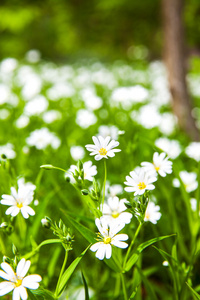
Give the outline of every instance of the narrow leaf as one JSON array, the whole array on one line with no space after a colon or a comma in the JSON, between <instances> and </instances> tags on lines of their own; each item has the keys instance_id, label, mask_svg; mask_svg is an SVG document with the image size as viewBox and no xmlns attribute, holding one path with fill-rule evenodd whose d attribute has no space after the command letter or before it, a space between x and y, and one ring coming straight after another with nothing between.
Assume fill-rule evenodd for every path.
<instances>
[{"instance_id":1,"label":"narrow leaf","mask_svg":"<svg viewBox=\"0 0 200 300\"><path fill-rule=\"evenodd\" d=\"M95 238L95 234L89 229L83 225L78 222L74 219L68 215L66 215L66 216L69 221L81 234L88 242L94 244L92 243L96 242Z\"/></svg>"},{"instance_id":2,"label":"narrow leaf","mask_svg":"<svg viewBox=\"0 0 200 300\"><path fill-rule=\"evenodd\" d=\"M190 285L186 282L187 285L192 292L194 296L195 294L196 298L200 300L200 296Z\"/></svg>"},{"instance_id":3,"label":"narrow leaf","mask_svg":"<svg viewBox=\"0 0 200 300\"><path fill-rule=\"evenodd\" d=\"M150 299L153 300L157 300L157 298L156 294L155 294L151 284L149 282L147 278L139 268L137 266L137 269L141 277L147 291L148 295L149 297L150 295Z\"/></svg>"},{"instance_id":4,"label":"narrow leaf","mask_svg":"<svg viewBox=\"0 0 200 300\"><path fill-rule=\"evenodd\" d=\"M140 254L144 249L153 244L157 242L170 237L176 235L174 234L171 235L158 237L157 237L143 243L139 245L135 252L134 252L130 258L127 262L125 267L125 271L129 271L136 262L137 261Z\"/></svg>"},{"instance_id":5,"label":"narrow leaf","mask_svg":"<svg viewBox=\"0 0 200 300\"><path fill-rule=\"evenodd\" d=\"M74 260L66 270L62 276L60 283L58 287L58 296L60 296L64 289L69 279L77 266L86 252L90 246L90 244L81 254L81 255Z\"/></svg>"},{"instance_id":6,"label":"narrow leaf","mask_svg":"<svg viewBox=\"0 0 200 300\"><path fill-rule=\"evenodd\" d=\"M85 278L83 272L81 272L84 285L85 293L85 300L89 300L89 295L88 286Z\"/></svg>"}]
</instances>

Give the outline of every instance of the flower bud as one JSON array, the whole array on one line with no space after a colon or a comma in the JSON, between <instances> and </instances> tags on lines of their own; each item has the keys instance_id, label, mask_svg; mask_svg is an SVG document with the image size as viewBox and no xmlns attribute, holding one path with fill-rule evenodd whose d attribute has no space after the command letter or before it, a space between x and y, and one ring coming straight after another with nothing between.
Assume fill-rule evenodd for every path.
<instances>
[{"instance_id":1,"label":"flower bud","mask_svg":"<svg viewBox=\"0 0 200 300\"><path fill-rule=\"evenodd\" d=\"M55 166L48 164L44 165L41 165L40 168L47 170L51 170L55 168L53 167Z\"/></svg>"},{"instance_id":2,"label":"flower bud","mask_svg":"<svg viewBox=\"0 0 200 300\"><path fill-rule=\"evenodd\" d=\"M42 226L48 229L51 227L51 223L52 223L51 219L47 217L45 217L45 218L41 220Z\"/></svg>"},{"instance_id":3,"label":"flower bud","mask_svg":"<svg viewBox=\"0 0 200 300\"><path fill-rule=\"evenodd\" d=\"M88 196L89 192L87 189L83 189L82 191L81 189L82 194L86 196L87 194Z\"/></svg>"}]
</instances>

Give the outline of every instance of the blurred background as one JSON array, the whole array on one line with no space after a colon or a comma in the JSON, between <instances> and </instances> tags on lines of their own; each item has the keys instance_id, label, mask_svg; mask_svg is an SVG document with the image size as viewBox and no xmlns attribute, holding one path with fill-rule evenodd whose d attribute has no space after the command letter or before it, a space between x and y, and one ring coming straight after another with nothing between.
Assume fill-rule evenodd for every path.
<instances>
[{"instance_id":1,"label":"blurred background","mask_svg":"<svg viewBox=\"0 0 200 300\"><path fill-rule=\"evenodd\" d=\"M94 57L99 59L108 60L124 59L129 60L138 59L153 59L162 57L163 49L163 34L162 25L161 2L160 0L129 1L125 0L56 0L58 1L50 0L0 0L0 59L8 57L23 58L26 52L31 49L38 49L41 53L43 59L66 62L67 61L79 58L89 58ZM187 48L189 54L199 54L200 44L200 4L199 0L186 0L183 15Z\"/></svg>"}]
</instances>

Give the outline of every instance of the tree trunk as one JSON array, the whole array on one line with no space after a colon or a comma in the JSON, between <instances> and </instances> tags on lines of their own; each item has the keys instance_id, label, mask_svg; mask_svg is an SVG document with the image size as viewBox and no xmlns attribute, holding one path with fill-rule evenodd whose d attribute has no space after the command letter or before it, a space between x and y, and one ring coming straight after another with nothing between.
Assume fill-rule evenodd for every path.
<instances>
[{"instance_id":1,"label":"tree trunk","mask_svg":"<svg viewBox=\"0 0 200 300\"><path fill-rule=\"evenodd\" d=\"M192 104L188 91L187 87L186 78L186 64L185 66L186 59L185 55L184 34L183 23L182 18L183 4L183 0L162 0L163 25L164 27L164 59L167 67L169 84L170 89L172 98L172 102L173 110L178 119L179 124L181 129L183 129L190 136L192 140L199 140L199 133L194 120L191 114Z\"/></svg>"}]
</instances>

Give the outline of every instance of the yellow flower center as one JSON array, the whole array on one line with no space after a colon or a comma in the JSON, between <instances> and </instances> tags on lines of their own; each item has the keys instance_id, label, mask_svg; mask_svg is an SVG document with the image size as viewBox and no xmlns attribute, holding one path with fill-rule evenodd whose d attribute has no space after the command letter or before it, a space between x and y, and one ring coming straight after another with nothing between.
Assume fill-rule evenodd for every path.
<instances>
[{"instance_id":1,"label":"yellow flower center","mask_svg":"<svg viewBox=\"0 0 200 300\"><path fill-rule=\"evenodd\" d=\"M112 213L112 217L115 218L117 218L119 216L119 212L117 211L113 211Z\"/></svg>"},{"instance_id":2,"label":"yellow flower center","mask_svg":"<svg viewBox=\"0 0 200 300\"><path fill-rule=\"evenodd\" d=\"M111 240L112 239L108 236L106 237L104 237L103 242L106 244L110 244Z\"/></svg>"},{"instance_id":3,"label":"yellow flower center","mask_svg":"<svg viewBox=\"0 0 200 300\"><path fill-rule=\"evenodd\" d=\"M21 286L22 282L22 279L17 279L15 283L16 288L17 287Z\"/></svg>"},{"instance_id":4,"label":"yellow flower center","mask_svg":"<svg viewBox=\"0 0 200 300\"><path fill-rule=\"evenodd\" d=\"M159 166L154 165L155 170L158 172L160 168Z\"/></svg>"},{"instance_id":5,"label":"yellow flower center","mask_svg":"<svg viewBox=\"0 0 200 300\"><path fill-rule=\"evenodd\" d=\"M140 190L147 188L146 187L145 183L143 182L139 182L138 187Z\"/></svg>"},{"instance_id":6,"label":"yellow flower center","mask_svg":"<svg viewBox=\"0 0 200 300\"><path fill-rule=\"evenodd\" d=\"M101 148L99 151L99 154L102 155L106 155L107 154L107 150L105 148Z\"/></svg>"},{"instance_id":7,"label":"yellow flower center","mask_svg":"<svg viewBox=\"0 0 200 300\"><path fill-rule=\"evenodd\" d=\"M150 219L150 215L147 211L145 214L145 217L148 221Z\"/></svg>"},{"instance_id":8,"label":"yellow flower center","mask_svg":"<svg viewBox=\"0 0 200 300\"><path fill-rule=\"evenodd\" d=\"M23 206L23 204L21 203L17 203L17 207L20 208L24 207Z\"/></svg>"}]
</instances>

